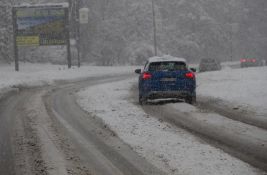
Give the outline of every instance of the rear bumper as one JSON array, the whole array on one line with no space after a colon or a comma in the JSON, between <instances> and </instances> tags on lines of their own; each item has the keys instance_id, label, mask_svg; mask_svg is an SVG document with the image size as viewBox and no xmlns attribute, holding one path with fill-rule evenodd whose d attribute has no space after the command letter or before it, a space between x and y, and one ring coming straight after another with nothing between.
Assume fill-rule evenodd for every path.
<instances>
[{"instance_id":1,"label":"rear bumper","mask_svg":"<svg viewBox=\"0 0 267 175\"><path fill-rule=\"evenodd\" d=\"M255 67L259 66L259 63L255 62L256 63L250 62L242 62L241 65L241 67Z\"/></svg>"},{"instance_id":2,"label":"rear bumper","mask_svg":"<svg viewBox=\"0 0 267 175\"><path fill-rule=\"evenodd\" d=\"M193 96L195 95L191 93L186 91L151 91L146 94L143 96L149 99L153 99L168 98L185 98L189 96Z\"/></svg>"}]
</instances>

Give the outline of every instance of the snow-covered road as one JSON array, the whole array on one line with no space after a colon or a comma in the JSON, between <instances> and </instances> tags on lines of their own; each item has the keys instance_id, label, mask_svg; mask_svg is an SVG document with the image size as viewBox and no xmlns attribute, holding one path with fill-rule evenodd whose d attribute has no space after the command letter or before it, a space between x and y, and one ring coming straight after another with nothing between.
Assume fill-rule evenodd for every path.
<instances>
[{"instance_id":1,"label":"snow-covered road","mask_svg":"<svg viewBox=\"0 0 267 175\"><path fill-rule=\"evenodd\" d=\"M136 86L137 78L130 80L99 85L85 90L79 93L80 98L79 102L84 109L99 117L123 140L142 156L152 162L155 166L159 167L168 174L228 174L263 174L263 173L247 164L215 147L212 146L200 138L193 135L187 131L176 126L169 122L165 122L165 118L157 119L150 115L151 113L144 112L141 107L137 103L137 97L132 99L131 89ZM183 112L193 112L192 107L195 111L195 108L183 103L172 104L176 106ZM164 108L160 105L148 105L151 109L164 116L165 112ZM216 119L209 121L219 125L221 121ZM267 140L264 135L265 140Z\"/></svg>"},{"instance_id":2,"label":"snow-covered road","mask_svg":"<svg viewBox=\"0 0 267 175\"><path fill-rule=\"evenodd\" d=\"M105 173L106 172L129 174L129 168L133 173L154 174L162 174L161 170L167 174L206 174L223 174L228 175L235 174L250 175L267 173L255 167L266 168L266 150L267 142L265 125L267 110L265 105L267 101L266 90L266 67L243 69L227 69L217 72L208 72L197 75L199 104L194 107L181 102L172 103L166 102L153 102L146 106L142 107L137 103L137 77L123 80L127 76L133 77L134 67L98 67L86 66L80 69L74 68L68 71L64 66L24 64L21 73L13 72L13 66L0 66L0 94L15 88L39 86L35 89L27 89L15 96L1 102L1 118L3 140L8 137L8 122L14 122L10 119L16 118L15 136L8 142L1 140L0 148L4 148L2 143L17 143L10 149L23 148L22 152L16 149L18 161L16 166L21 166L22 161L28 163L37 160L41 169L36 169L36 172L46 171L52 174L68 172L82 173L91 172ZM34 153L35 148L38 148L32 158L23 159L23 151L27 150ZM78 102L87 113L82 112L73 100L76 95ZM93 165L97 162L103 163L103 169ZM46 151L54 153L55 157L50 153L46 155ZM6 166L11 159L0 159L7 161ZM43 85L53 85L53 87L41 86ZM97 159L89 158L96 155ZM59 82L56 80L69 80ZM152 168L157 166L160 170ZM150 170L154 169L154 173Z\"/></svg>"}]
</instances>

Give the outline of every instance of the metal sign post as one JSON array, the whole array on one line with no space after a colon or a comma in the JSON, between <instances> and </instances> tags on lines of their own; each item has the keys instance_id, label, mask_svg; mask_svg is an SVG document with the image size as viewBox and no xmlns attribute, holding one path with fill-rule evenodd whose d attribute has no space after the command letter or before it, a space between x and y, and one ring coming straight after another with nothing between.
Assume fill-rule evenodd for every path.
<instances>
[{"instance_id":1,"label":"metal sign post","mask_svg":"<svg viewBox=\"0 0 267 175\"><path fill-rule=\"evenodd\" d=\"M80 57L81 53L80 55L81 49L81 30L83 27L83 25L88 24L89 18L89 9L87 8L82 8L80 9L79 10L79 23L77 24L78 26L78 48L77 46L78 50L78 67L80 67ZM82 31L84 31L83 29Z\"/></svg>"},{"instance_id":2,"label":"metal sign post","mask_svg":"<svg viewBox=\"0 0 267 175\"><path fill-rule=\"evenodd\" d=\"M16 39L17 28L16 13L16 9L14 8L12 8L12 12L13 28L13 38L14 54L15 70L15 71L19 71L19 64L18 55L18 51Z\"/></svg>"},{"instance_id":3,"label":"metal sign post","mask_svg":"<svg viewBox=\"0 0 267 175\"><path fill-rule=\"evenodd\" d=\"M68 68L71 68L72 65L71 60L71 55L70 40L70 31L69 16L69 10L67 7L65 10L65 14L66 28L67 32L66 30L66 36L67 52Z\"/></svg>"}]
</instances>

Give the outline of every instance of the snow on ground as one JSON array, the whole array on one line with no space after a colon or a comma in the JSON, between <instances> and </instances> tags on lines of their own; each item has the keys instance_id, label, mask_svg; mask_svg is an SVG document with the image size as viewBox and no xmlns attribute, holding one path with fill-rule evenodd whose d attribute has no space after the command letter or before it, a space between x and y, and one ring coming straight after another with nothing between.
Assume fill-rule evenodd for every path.
<instances>
[{"instance_id":1,"label":"snow on ground","mask_svg":"<svg viewBox=\"0 0 267 175\"><path fill-rule=\"evenodd\" d=\"M196 137L184 130L170 125L170 124L162 122L146 114L139 106L134 104L137 100L131 99L129 92L134 83L138 83L136 79L99 85L81 91L78 95L78 103L86 110L93 113L101 118L112 130L116 132L118 136L128 144L138 153L147 159L153 164L169 174L200 175L212 175L216 174L225 175L229 175L240 174L245 175L262 174L258 170L243 162L225 153L219 149L213 147L205 143Z\"/></svg>"},{"instance_id":2,"label":"snow on ground","mask_svg":"<svg viewBox=\"0 0 267 175\"><path fill-rule=\"evenodd\" d=\"M24 63L20 63L20 71L15 73L14 69L14 65L0 64L0 97L3 92L7 91L13 86L23 85L24 86L36 86L41 85L52 84L56 80L69 80L79 78L83 78L99 76L108 75L113 75L126 73L128 74L134 72L134 67L125 66L117 67L107 67L87 66L83 66L80 68L74 67L69 69L64 65L39 64Z\"/></svg>"},{"instance_id":3,"label":"snow on ground","mask_svg":"<svg viewBox=\"0 0 267 175\"><path fill-rule=\"evenodd\" d=\"M197 77L198 86L197 89L197 94L203 96L221 99L222 100L238 106L251 108L253 110L267 114L267 67L253 67L255 68L233 69L223 69L222 71L208 72L198 74Z\"/></svg>"},{"instance_id":4,"label":"snow on ground","mask_svg":"<svg viewBox=\"0 0 267 175\"><path fill-rule=\"evenodd\" d=\"M225 61L227 62L223 62L221 63L222 67L233 66L240 66L240 62L238 61Z\"/></svg>"},{"instance_id":5,"label":"snow on ground","mask_svg":"<svg viewBox=\"0 0 267 175\"><path fill-rule=\"evenodd\" d=\"M136 79L91 87L79 93L80 98L79 103L87 110L94 113L103 119L118 135L122 139L134 148L134 150L145 157L158 167L170 174L195 174L199 175L214 174L227 175L236 174L251 175L260 173L258 170L251 167L247 164L225 153L219 149L214 148L206 144L182 129L176 128L166 123L163 123L152 117L144 113L142 109L135 105L133 101L129 101L129 92L133 83L137 83ZM198 87L197 93L202 96L207 96L213 98L218 98L235 104L251 106L256 109L267 111L266 105L267 99L267 67L256 67L258 68L236 69L225 69L221 71L202 73L197 75ZM17 85L32 86L51 84L56 80L66 80L107 75L113 75L133 72L134 67L104 67L84 66L79 69L75 67L69 70L66 66L58 65L20 63L20 72L14 72L14 65L0 65L0 97L3 91Z\"/></svg>"}]
</instances>

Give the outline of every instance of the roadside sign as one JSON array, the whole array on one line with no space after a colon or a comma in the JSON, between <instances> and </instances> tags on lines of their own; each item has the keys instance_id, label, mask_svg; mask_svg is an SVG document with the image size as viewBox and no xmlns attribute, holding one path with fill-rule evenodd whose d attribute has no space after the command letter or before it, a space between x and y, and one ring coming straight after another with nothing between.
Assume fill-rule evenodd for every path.
<instances>
[{"instance_id":1,"label":"roadside sign","mask_svg":"<svg viewBox=\"0 0 267 175\"><path fill-rule=\"evenodd\" d=\"M81 8L79 11L79 20L80 24L87 24L89 19L89 9L87 8Z\"/></svg>"},{"instance_id":2,"label":"roadside sign","mask_svg":"<svg viewBox=\"0 0 267 175\"><path fill-rule=\"evenodd\" d=\"M66 12L65 8L59 7L51 7L47 6L41 7L36 6L32 7L15 7L16 29L16 37L17 45L19 46L23 45L24 46L30 45L28 46L37 45L41 46L54 45L65 45L67 41L66 40L67 31L66 28ZM37 44L37 40L39 43Z\"/></svg>"},{"instance_id":3,"label":"roadside sign","mask_svg":"<svg viewBox=\"0 0 267 175\"><path fill-rule=\"evenodd\" d=\"M70 39L70 44L71 46L75 46L77 42L76 43L76 39Z\"/></svg>"},{"instance_id":4,"label":"roadside sign","mask_svg":"<svg viewBox=\"0 0 267 175\"><path fill-rule=\"evenodd\" d=\"M67 52L68 66L70 69L71 65L69 30L69 10L68 3L58 3L54 4L50 3L49 4L37 5L31 5L17 6L13 7L12 11L13 21L14 38L15 62L15 70L17 71L19 70L18 59L18 46L44 46L63 45L67 45Z\"/></svg>"}]
</instances>

